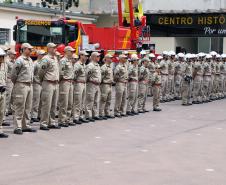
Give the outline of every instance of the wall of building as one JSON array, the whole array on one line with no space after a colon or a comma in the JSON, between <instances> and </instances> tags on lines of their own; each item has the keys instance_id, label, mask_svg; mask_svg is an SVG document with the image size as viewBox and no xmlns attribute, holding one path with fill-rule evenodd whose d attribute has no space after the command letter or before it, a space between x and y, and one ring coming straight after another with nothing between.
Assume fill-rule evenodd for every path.
<instances>
[{"instance_id":1,"label":"wall of building","mask_svg":"<svg viewBox=\"0 0 226 185\"><path fill-rule=\"evenodd\" d=\"M197 10L218 9L222 9L226 8L226 0L188 0L184 1L178 0L167 0L167 4L165 0L140 0L143 4L144 8L144 11L153 10L157 11L160 10L193 10L197 9ZM104 11L110 13L114 11L117 11L117 0L80 0L80 7L78 8L73 8L70 10L75 11L80 11L82 10L86 12L87 11L91 11L100 12ZM42 2L40 1L42 0L24 0L25 3L30 2L34 3L33 4ZM135 4L139 0L134 0ZM4 0L0 0L0 2L2 1ZM16 1L18 0L13 0Z\"/></svg>"},{"instance_id":2,"label":"wall of building","mask_svg":"<svg viewBox=\"0 0 226 185\"><path fill-rule=\"evenodd\" d=\"M198 51L198 39L196 38L188 38L182 37L179 37L175 38L175 50L176 48L176 47L180 47L185 48L188 53L197 53Z\"/></svg>"},{"instance_id":3,"label":"wall of building","mask_svg":"<svg viewBox=\"0 0 226 185\"><path fill-rule=\"evenodd\" d=\"M224 37L223 40L223 53L226 53L226 37Z\"/></svg>"},{"instance_id":4,"label":"wall of building","mask_svg":"<svg viewBox=\"0 0 226 185\"><path fill-rule=\"evenodd\" d=\"M151 43L154 44L155 44L155 46L156 50L155 50L157 54L161 54L164 51L175 50L175 38L173 37L152 37L151 39Z\"/></svg>"},{"instance_id":5,"label":"wall of building","mask_svg":"<svg viewBox=\"0 0 226 185\"><path fill-rule=\"evenodd\" d=\"M155 11L162 10L184 10L193 10L197 9L198 10L217 9L226 8L226 0L188 0L184 1L178 0L167 0L167 2L166 4L166 0L143 0L143 4L144 8L145 11L150 10L157 10Z\"/></svg>"},{"instance_id":6,"label":"wall of building","mask_svg":"<svg viewBox=\"0 0 226 185\"><path fill-rule=\"evenodd\" d=\"M117 16L107 15L99 15L99 16L96 23L95 24L99 27L112 27L114 25L118 25L118 18Z\"/></svg>"}]
</instances>

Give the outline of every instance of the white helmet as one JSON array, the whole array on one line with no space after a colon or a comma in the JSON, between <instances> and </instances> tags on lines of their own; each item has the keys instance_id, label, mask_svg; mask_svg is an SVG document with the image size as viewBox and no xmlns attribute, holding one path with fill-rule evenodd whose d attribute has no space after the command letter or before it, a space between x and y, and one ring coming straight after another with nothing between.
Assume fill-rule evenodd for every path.
<instances>
[{"instance_id":1,"label":"white helmet","mask_svg":"<svg viewBox=\"0 0 226 185\"><path fill-rule=\"evenodd\" d=\"M206 57L206 59L211 59L213 57L209 54L207 54Z\"/></svg>"},{"instance_id":2,"label":"white helmet","mask_svg":"<svg viewBox=\"0 0 226 185\"><path fill-rule=\"evenodd\" d=\"M184 58L185 57L184 53L178 53L178 55L176 55L180 58Z\"/></svg>"},{"instance_id":3,"label":"white helmet","mask_svg":"<svg viewBox=\"0 0 226 185\"><path fill-rule=\"evenodd\" d=\"M217 54L216 57L217 58L221 58L221 55Z\"/></svg>"},{"instance_id":4,"label":"white helmet","mask_svg":"<svg viewBox=\"0 0 226 185\"><path fill-rule=\"evenodd\" d=\"M149 54L149 58L155 58L155 54L151 53Z\"/></svg>"},{"instance_id":5,"label":"white helmet","mask_svg":"<svg viewBox=\"0 0 226 185\"><path fill-rule=\"evenodd\" d=\"M221 56L222 58L226 58L226 54L222 54Z\"/></svg>"},{"instance_id":6,"label":"white helmet","mask_svg":"<svg viewBox=\"0 0 226 185\"><path fill-rule=\"evenodd\" d=\"M205 57L207 55L205 53L201 52L199 54L198 52L198 57Z\"/></svg>"},{"instance_id":7,"label":"white helmet","mask_svg":"<svg viewBox=\"0 0 226 185\"><path fill-rule=\"evenodd\" d=\"M198 58L198 55L197 54L193 54L193 58Z\"/></svg>"},{"instance_id":8,"label":"white helmet","mask_svg":"<svg viewBox=\"0 0 226 185\"><path fill-rule=\"evenodd\" d=\"M130 53L126 50L122 52L122 54L127 55Z\"/></svg>"},{"instance_id":9,"label":"white helmet","mask_svg":"<svg viewBox=\"0 0 226 185\"><path fill-rule=\"evenodd\" d=\"M212 56L216 56L218 54L214 51L211 51L210 54Z\"/></svg>"},{"instance_id":10,"label":"white helmet","mask_svg":"<svg viewBox=\"0 0 226 185\"><path fill-rule=\"evenodd\" d=\"M146 55L146 51L144 50L143 50L139 53L142 55Z\"/></svg>"},{"instance_id":11,"label":"white helmet","mask_svg":"<svg viewBox=\"0 0 226 185\"><path fill-rule=\"evenodd\" d=\"M173 51L169 51L168 54L170 56L175 56L177 54Z\"/></svg>"},{"instance_id":12,"label":"white helmet","mask_svg":"<svg viewBox=\"0 0 226 185\"><path fill-rule=\"evenodd\" d=\"M0 49L0 56L5 56L6 55L5 51L1 48Z\"/></svg>"},{"instance_id":13,"label":"white helmet","mask_svg":"<svg viewBox=\"0 0 226 185\"><path fill-rule=\"evenodd\" d=\"M168 55L168 52L167 51L163 51L162 54L163 55Z\"/></svg>"},{"instance_id":14,"label":"white helmet","mask_svg":"<svg viewBox=\"0 0 226 185\"><path fill-rule=\"evenodd\" d=\"M134 60L138 60L139 59L137 55L138 54L132 54L131 57L132 62Z\"/></svg>"},{"instance_id":15,"label":"white helmet","mask_svg":"<svg viewBox=\"0 0 226 185\"><path fill-rule=\"evenodd\" d=\"M157 58L157 60L162 60L163 58L163 57L159 55Z\"/></svg>"},{"instance_id":16,"label":"white helmet","mask_svg":"<svg viewBox=\"0 0 226 185\"><path fill-rule=\"evenodd\" d=\"M192 54L189 53L185 55L186 59L188 59L192 58Z\"/></svg>"}]
</instances>

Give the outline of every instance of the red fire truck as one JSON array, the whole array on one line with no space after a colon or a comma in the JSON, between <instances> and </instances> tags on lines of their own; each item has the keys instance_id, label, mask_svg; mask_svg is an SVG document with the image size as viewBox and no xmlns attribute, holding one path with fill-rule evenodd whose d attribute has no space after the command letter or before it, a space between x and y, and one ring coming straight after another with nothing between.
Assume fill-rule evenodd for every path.
<instances>
[{"instance_id":1,"label":"red fire truck","mask_svg":"<svg viewBox=\"0 0 226 185\"><path fill-rule=\"evenodd\" d=\"M124 12L122 9L122 4L121 0L118 0L118 15L119 25L112 27L98 27L94 24L83 24L77 20L73 20L65 18L58 20L53 21L35 20L30 20L18 19L17 23L14 27L14 39L16 42L16 50L19 54L21 43L27 42L34 46L37 49L46 49L45 47L48 42L55 42L58 46L57 50L62 53L65 46L69 45L76 49L77 53L79 49L102 50L110 50L114 51L119 50L135 50L142 45L142 41L145 36L146 40L150 38L149 29L146 25L146 18L143 14L143 11L141 3L134 5L132 0L124 0Z\"/></svg>"}]
</instances>

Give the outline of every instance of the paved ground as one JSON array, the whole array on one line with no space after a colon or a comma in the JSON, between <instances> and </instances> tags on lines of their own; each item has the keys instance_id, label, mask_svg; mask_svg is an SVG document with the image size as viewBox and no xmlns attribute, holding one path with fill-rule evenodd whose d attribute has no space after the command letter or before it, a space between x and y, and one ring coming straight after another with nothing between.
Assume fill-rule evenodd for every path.
<instances>
[{"instance_id":1,"label":"paved ground","mask_svg":"<svg viewBox=\"0 0 226 185\"><path fill-rule=\"evenodd\" d=\"M22 136L16 136L10 133L10 138L0 140L0 151L1 155L0 162L0 185L226 185L226 100L211 103L189 107L181 107L179 101L161 105L164 111L159 113L150 112L139 116L97 122L69 128L47 132L41 131L35 134L25 134Z\"/></svg>"}]
</instances>

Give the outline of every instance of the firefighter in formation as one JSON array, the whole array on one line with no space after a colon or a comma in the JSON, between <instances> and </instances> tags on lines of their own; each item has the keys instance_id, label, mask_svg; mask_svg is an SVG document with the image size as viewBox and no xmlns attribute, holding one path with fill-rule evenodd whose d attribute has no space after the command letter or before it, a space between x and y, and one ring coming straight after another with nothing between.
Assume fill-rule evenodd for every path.
<instances>
[{"instance_id":1,"label":"firefighter in formation","mask_svg":"<svg viewBox=\"0 0 226 185\"><path fill-rule=\"evenodd\" d=\"M85 51L80 51L78 56L74 54L75 50L69 46L65 47L63 57L56 50L57 46L53 43L47 43L47 52L40 50L37 51L37 60L33 62L30 56L33 48L28 42L21 45L22 54L16 59L14 51L8 50L8 48L0 49L0 136L2 138L9 136L2 131L2 126L10 125L4 121L4 116L13 115L13 120L15 128L13 133L21 135L24 132L37 132L31 126L33 122L40 122L40 130L48 131L51 129L58 129L84 123L93 122L100 120L104 120L137 115L142 113L149 112L146 108L147 96L153 96L153 111L161 111L159 106L161 101L162 103L177 100L181 100L183 106L204 103L224 98L226 95L226 55L220 55L215 52L208 54L200 53L197 55L180 53L176 55L173 51L168 52L164 51L160 56L156 57L153 53L147 55L143 50L139 58L137 54L128 55L128 52L124 52L118 56L118 62L116 66L112 64L112 55L106 54L103 60L104 64L100 66L100 53L94 52L90 55ZM113 94L113 86L115 90Z\"/></svg>"}]
</instances>

